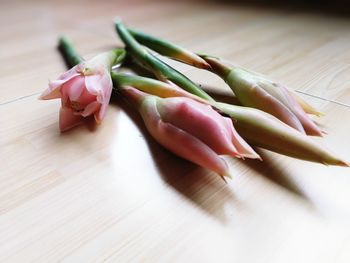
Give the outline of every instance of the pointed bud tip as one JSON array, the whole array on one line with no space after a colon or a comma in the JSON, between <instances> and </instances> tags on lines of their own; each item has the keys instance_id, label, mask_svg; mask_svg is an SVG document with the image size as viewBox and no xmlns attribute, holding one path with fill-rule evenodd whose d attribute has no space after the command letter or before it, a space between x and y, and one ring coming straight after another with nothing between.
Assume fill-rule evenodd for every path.
<instances>
[{"instance_id":1,"label":"pointed bud tip","mask_svg":"<svg viewBox=\"0 0 350 263\"><path fill-rule=\"evenodd\" d=\"M227 184L226 178L232 179L232 177L230 173L228 172L224 172L226 173L220 174L219 175Z\"/></svg>"},{"instance_id":2,"label":"pointed bud tip","mask_svg":"<svg viewBox=\"0 0 350 263\"><path fill-rule=\"evenodd\" d=\"M45 91L39 95L38 100L48 100L53 99L49 96L52 95L46 91Z\"/></svg>"},{"instance_id":3,"label":"pointed bud tip","mask_svg":"<svg viewBox=\"0 0 350 263\"><path fill-rule=\"evenodd\" d=\"M345 167L350 167L350 163L341 159L338 159L334 158L333 160L327 161L323 161L322 163L327 166L331 165Z\"/></svg>"},{"instance_id":4,"label":"pointed bud tip","mask_svg":"<svg viewBox=\"0 0 350 263\"><path fill-rule=\"evenodd\" d=\"M311 136L315 136L322 137L327 134L324 130L320 129L317 125L314 124L313 126L307 128L309 129L306 129L306 135Z\"/></svg>"},{"instance_id":5,"label":"pointed bud tip","mask_svg":"<svg viewBox=\"0 0 350 263\"><path fill-rule=\"evenodd\" d=\"M256 159L260 161L264 161L263 160L260 155L255 152L254 153L244 154L243 153L242 157L252 159Z\"/></svg>"},{"instance_id":6,"label":"pointed bud tip","mask_svg":"<svg viewBox=\"0 0 350 263\"><path fill-rule=\"evenodd\" d=\"M245 160L245 158L252 159L256 159L262 161L263 161L259 154L252 150L253 151L247 152L231 152L230 156L232 156L232 157L240 159Z\"/></svg>"},{"instance_id":7,"label":"pointed bud tip","mask_svg":"<svg viewBox=\"0 0 350 263\"><path fill-rule=\"evenodd\" d=\"M211 71L212 69L211 65L204 60L200 61L198 61L194 62L194 66L198 68L207 70Z\"/></svg>"},{"instance_id":8,"label":"pointed bud tip","mask_svg":"<svg viewBox=\"0 0 350 263\"><path fill-rule=\"evenodd\" d=\"M335 165L345 167L350 167L350 163L342 160L338 160L337 164L336 162Z\"/></svg>"},{"instance_id":9,"label":"pointed bud tip","mask_svg":"<svg viewBox=\"0 0 350 263\"><path fill-rule=\"evenodd\" d=\"M226 178L220 175L220 178L225 182L223 183L227 184L227 180L225 179Z\"/></svg>"},{"instance_id":10,"label":"pointed bud tip","mask_svg":"<svg viewBox=\"0 0 350 263\"><path fill-rule=\"evenodd\" d=\"M94 114L94 118L97 125L99 125L103 122L102 121L99 117L98 114Z\"/></svg>"}]
</instances>

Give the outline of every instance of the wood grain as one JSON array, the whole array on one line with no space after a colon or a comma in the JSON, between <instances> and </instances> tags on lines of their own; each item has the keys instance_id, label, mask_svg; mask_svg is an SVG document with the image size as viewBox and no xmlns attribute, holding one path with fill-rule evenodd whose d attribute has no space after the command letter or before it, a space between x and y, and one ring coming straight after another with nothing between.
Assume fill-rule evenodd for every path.
<instances>
[{"instance_id":1,"label":"wood grain","mask_svg":"<svg viewBox=\"0 0 350 263\"><path fill-rule=\"evenodd\" d=\"M73 38L79 50L88 57L117 45L121 45L115 34L112 23L114 17L119 16L129 25L175 42L195 51L217 55L248 68L265 74L299 91L301 96L327 114L317 121L330 133L320 142L349 160L350 156L350 19L305 10L265 8L228 2L204 1L198 2L177 1L2 1L0 13L0 155L0 262L270 262L350 262L350 169L331 167L300 161L259 149L265 162L228 159L233 179L226 184L215 175L175 156L158 145L147 133L135 110L119 98L110 104L105 122L97 128L82 126L63 134L58 132L58 115L59 101L38 101L37 96L46 88L48 79L53 79L66 69L56 49L57 37L63 33ZM230 98L230 91L220 79L213 75L176 62L171 63L210 91Z\"/></svg>"}]
</instances>

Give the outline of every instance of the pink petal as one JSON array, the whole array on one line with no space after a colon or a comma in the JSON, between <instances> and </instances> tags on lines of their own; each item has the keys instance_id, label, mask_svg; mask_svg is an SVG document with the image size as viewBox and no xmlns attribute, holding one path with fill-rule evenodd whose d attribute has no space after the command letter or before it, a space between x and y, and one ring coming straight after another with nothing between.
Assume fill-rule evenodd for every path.
<instances>
[{"instance_id":1,"label":"pink petal","mask_svg":"<svg viewBox=\"0 0 350 263\"><path fill-rule=\"evenodd\" d=\"M65 81L51 81L49 82L49 86L39 97L39 99L43 100L47 100L59 98L61 97L60 89L59 89L64 82L65 84Z\"/></svg>"},{"instance_id":2,"label":"pink petal","mask_svg":"<svg viewBox=\"0 0 350 263\"><path fill-rule=\"evenodd\" d=\"M232 136L232 141L236 148L239 154L243 157L254 159L258 159L262 160L261 158L253 149L238 133L232 124L232 119L224 117L225 120L231 128Z\"/></svg>"},{"instance_id":3,"label":"pink petal","mask_svg":"<svg viewBox=\"0 0 350 263\"><path fill-rule=\"evenodd\" d=\"M68 130L78 125L82 122L82 117L78 115L75 115L72 109L68 108L61 107L59 117L59 127L61 132L67 131Z\"/></svg>"},{"instance_id":4,"label":"pink petal","mask_svg":"<svg viewBox=\"0 0 350 263\"><path fill-rule=\"evenodd\" d=\"M99 110L101 106L101 104L99 102L95 101L91 103L86 106L84 110L81 114L83 117L86 117L90 115L94 114L99 111Z\"/></svg>"},{"instance_id":5,"label":"pink petal","mask_svg":"<svg viewBox=\"0 0 350 263\"><path fill-rule=\"evenodd\" d=\"M210 170L214 171L223 176L228 174L228 167L225 161L221 158L209 147L201 141L193 136L169 123L164 123L161 119L156 107L156 103L148 103L141 112L145 123L148 130L155 139L166 148L179 156L184 158Z\"/></svg>"},{"instance_id":6,"label":"pink petal","mask_svg":"<svg viewBox=\"0 0 350 263\"><path fill-rule=\"evenodd\" d=\"M195 137L182 130L177 128L170 123L166 123L160 122L158 125L158 129L157 133L153 133L153 135L157 141L163 145L163 146L179 156L183 158L193 162L203 167L213 171L223 176L228 175L228 167L225 161L209 147L201 141Z\"/></svg>"},{"instance_id":7,"label":"pink petal","mask_svg":"<svg viewBox=\"0 0 350 263\"><path fill-rule=\"evenodd\" d=\"M84 90L84 82L82 82L84 79L84 77L79 75L71 79L65 83L61 86L60 90L62 101L62 105L64 105L66 106L69 101L76 101ZM72 96L73 98L73 99L71 98Z\"/></svg>"},{"instance_id":8,"label":"pink petal","mask_svg":"<svg viewBox=\"0 0 350 263\"><path fill-rule=\"evenodd\" d=\"M57 80L65 80L67 81L72 78L78 75L80 75L80 73L79 68L81 67L80 63L79 65L77 65L60 75Z\"/></svg>"},{"instance_id":9,"label":"pink petal","mask_svg":"<svg viewBox=\"0 0 350 263\"><path fill-rule=\"evenodd\" d=\"M85 80L86 87L89 92L96 95L96 99L100 104L101 105L99 113L95 114L95 118L97 122L101 122L104 119L109 102L111 97L113 86L113 84L110 75L107 71L104 70L102 75L95 75L87 76Z\"/></svg>"},{"instance_id":10,"label":"pink petal","mask_svg":"<svg viewBox=\"0 0 350 263\"><path fill-rule=\"evenodd\" d=\"M276 98L266 91L262 87L255 85L253 88L252 92L249 96L249 102L243 105L250 106L260 109L273 115L285 123L299 131L305 133L304 129L299 120L287 106L286 106Z\"/></svg>"},{"instance_id":11,"label":"pink petal","mask_svg":"<svg viewBox=\"0 0 350 263\"><path fill-rule=\"evenodd\" d=\"M283 99L285 103L292 112L296 115L303 126L305 131L309 135L322 136L322 131L305 112L302 108L298 102L285 87L281 86L279 86L280 90L283 95Z\"/></svg>"},{"instance_id":12,"label":"pink petal","mask_svg":"<svg viewBox=\"0 0 350 263\"><path fill-rule=\"evenodd\" d=\"M81 76L78 76L74 78L63 84L60 90L62 101L61 99L62 106L69 107L70 103L70 101L77 101L79 97L80 97L84 90L84 86L80 85L85 83L81 81L85 78Z\"/></svg>"},{"instance_id":13,"label":"pink petal","mask_svg":"<svg viewBox=\"0 0 350 263\"><path fill-rule=\"evenodd\" d=\"M100 104L100 108L97 114L95 114L95 118L96 122L101 123L104 118L106 114L106 112L108 105L104 104L102 104L98 103Z\"/></svg>"},{"instance_id":14,"label":"pink petal","mask_svg":"<svg viewBox=\"0 0 350 263\"><path fill-rule=\"evenodd\" d=\"M67 94L70 100L73 101L77 101L83 92L85 88L85 83L84 76L80 75L72 79L64 85L64 88L67 89Z\"/></svg>"},{"instance_id":15,"label":"pink petal","mask_svg":"<svg viewBox=\"0 0 350 263\"><path fill-rule=\"evenodd\" d=\"M64 84L69 81L73 78L80 75L76 70L76 66L59 76L60 77L56 80L52 81L49 82L49 87L40 95L39 99L47 100L51 99L60 98L61 96L60 89L62 86Z\"/></svg>"},{"instance_id":16,"label":"pink petal","mask_svg":"<svg viewBox=\"0 0 350 263\"><path fill-rule=\"evenodd\" d=\"M97 100L96 96L92 94L86 89L84 88L82 93L81 93L80 97L75 100L76 101L80 103L82 105L86 106L91 103Z\"/></svg>"},{"instance_id":17,"label":"pink petal","mask_svg":"<svg viewBox=\"0 0 350 263\"><path fill-rule=\"evenodd\" d=\"M232 131L233 127L232 122L229 118L230 124L218 113L209 106L187 98L170 98L162 100L163 103L158 104L158 109L161 113L162 119L187 132L200 140L207 145L218 154L228 154L237 157L241 156L237 150L233 140L232 139Z\"/></svg>"},{"instance_id":18,"label":"pink petal","mask_svg":"<svg viewBox=\"0 0 350 263\"><path fill-rule=\"evenodd\" d=\"M103 90L103 95L100 99L100 97L98 97L98 101L102 104L108 105L110 101L111 96L113 88L113 84L112 80L110 76L110 74L106 74L102 76L101 82L103 86L102 92Z\"/></svg>"},{"instance_id":19,"label":"pink petal","mask_svg":"<svg viewBox=\"0 0 350 263\"><path fill-rule=\"evenodd\" d=\"M102 76L97 74L98 75L91 75L85 76L85 85L87 89L89 92L90 93L96 96L103 90L103 86L101 82Z\"/></svg>"},{"instance_id":20,"label":"pink petal","mask_svg":"<svg viewBox=\"0 0 350 263\"><path fill-rule=\"evenodd\" d=\"M302 109L299 105L294 109L294 112L297 117L298 117L304 128L306 132L306 134L314 136L322 136L322 131L314 122Z\"/></svg>"},{"instance_id":21,"label":"pink petal","mask_svg":"<svg viewBox=\"0 0 350 263\"><path fill-rule=\"evenodd\" d=\"M317 110L312 106L309 104L294 91L287 89L287 90L289 93L297 102L301 107L305 113L315 115L319 117L324 115L325 114Z\"/></svg>"},{"instance_id":22,"label":"pink petal","mask_svg":"<svg viewBox=\"0 0 350 263\"><path fill-rule=\"evenodd\" d=\"M94 75L86 76L85 82L86 86L90 93L95 95L97 96L97 100L102 104L107 104L109 103L113 87L113 84L110 75L111 74L105 73L101 75Z\"/></svg>"}]
</instances>

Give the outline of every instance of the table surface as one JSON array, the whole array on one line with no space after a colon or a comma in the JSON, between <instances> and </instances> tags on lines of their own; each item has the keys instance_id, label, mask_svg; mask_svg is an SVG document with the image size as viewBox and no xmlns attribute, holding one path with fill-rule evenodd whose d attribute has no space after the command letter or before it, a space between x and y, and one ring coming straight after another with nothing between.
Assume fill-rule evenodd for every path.
<instances>
[{"instance_id":1,"label":"table surface","mask_svg":"<svg viewBox=\"0 0 350 263\"><path fill-rule=\"evenodd\" d=\"M88 57L122 44L116 36L112 23L114 16L120 16L129 25L180 44L194 51L216 55L269 76L295 89L308 101L326 114L317 121L328 131L328 135L318 141L349 160L350 156L350 19L344 16L337 16L300 9L281 9L214 1L109 1L67 1L2 1L0 13L0 78L0 262L244 262L350 262L350 169L320 165L290 158L266 151L258 150L265 162L240 160L227 158L233 178L225 184L219 177L173 155L157 144L147 133L140 118L133 108L119 98L111 103L105 120L96 130L83 125L61 135L58 129L59 100L39 101L38 96L47 86L48 79L55 79L66 68L56 49L57 37L63 33L71 37L81 53ZM230 91L220 79L212 74L183 65L173 63L183 72L212 92L231 100Z\"/></svg>"}]
</instances>

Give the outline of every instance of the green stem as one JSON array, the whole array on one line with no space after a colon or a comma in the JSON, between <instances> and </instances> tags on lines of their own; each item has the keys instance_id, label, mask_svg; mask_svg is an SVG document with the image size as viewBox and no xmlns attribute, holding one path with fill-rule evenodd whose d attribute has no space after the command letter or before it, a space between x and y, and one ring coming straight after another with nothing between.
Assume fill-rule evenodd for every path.
<instances>
[{"instance_id":1,"label":"green stem","mask_svg":"<svg viewBox=\"0 0 350 263\"><path fill-rule=\"evenodd\" d=\"M120 37L125 44L132 56L138 60L141 64L150 69L159 79L164 80L168 80L174 83L185 90L198 96L209 101L214 101L210 96L184 75L162 61L150 53L137 42L122 23L119 21L115 23L116 29Z\"/></svg>"},{"instance_id":2,"label":"green stem","mask_svg":"<svg viewBox=\"0 0 350 263\"><path fill-rule=\"evenodd\" d=\"M176 45L175 45L170 42L149 35L142 32L138 31L128 28L129 33L140 43L157 52L158 53L168 57L175 58L177 57L175 55L180 53L184 51Z\"/></svg>"},{"instance_id":3,"label":"green stem","mask_svg":"<svg viewBox=\"0 0 350 263\"><path fill-rule=\"evenodd\" d=\"M78 64L84 61L84 60L79 54L76 50L72 42L69 38L63 36L59 38L59 43L58 48L60 51L66 62L68 67L73 67ZM126 52L124 48L117 48L110 51L100 54L93 58L98 60L102 58L105 63L107 63L110 68L111 66L123 63L126 57Z\"/></svg>"},{"instance_id":4,"label":"green stem","mask_svg":"<svg viewBox=\"0 0 350 263\"><path fill-rule=\"evenodd\" d=\"M182 47L172 43L166 40L162 39L146 34L145 33L128 28L129 33L134 37L136 41L145 46L155 51L160 54L195 67L201 69L205 69L210 70L211 68L209 64L199 55L192 52Z\"/></svg>"},{"instance_id":5,"label":"green stem","mask_svg":"<svg viewBox=\"0 0 350 263\"><path fill-rule=\"evenodd\" d=\"M154 79L143 77L136 75L125 74L125 73L112 72L112 77L114 86L120 87L123 86L141 86L139 85L146 86L154 86L158 87L160 83L164 83Z\"/></svg>"},{"instance_id":6,"label":"green stem","mask_svg":"<svg viewBox=\"0 0 350 263\"><path fill-rule=\"evenodd\" d=\"M218 58L206 55L197 55L193 53L182 47L172 43L166 40L162 39L128 28L129 33L140 43L145 46L153 50L162 55L191 65L201 69L206 69L215 73L225 80L231 69L220 62L220 59ZM202 64L195 63L194 60L202 59L210 65L210 67L202 67Z\"/></svg>"},{"instance_id":7,"label":"green stem","mask_svg":"<svg viewBox=\"0 0 350 263\"><path fill-rule=\"evenodd\" d=\"M133 87L139 90L162 98L169 97L180 97L184 96L202 102L206 102L207 100L201 98L180 88L176 88L176 87L165 82L154 79L128 74L116 72L112 72L111 75L113 82L115 91L127 87Z\"/></svg>"},{"instance_id":8,"label":"green stem","mask_svg":"<svg viewBox=\"0 0 350 263\"><path fill-rule=\"evenodd\" d=\"M74 46L71 40L68 38L64 36L59 37L59 41L58 48L66 62L68 67L70 68L75 66L83 61L83 59L78 53L74 47Z\"/></svg>"}]
</instances>

